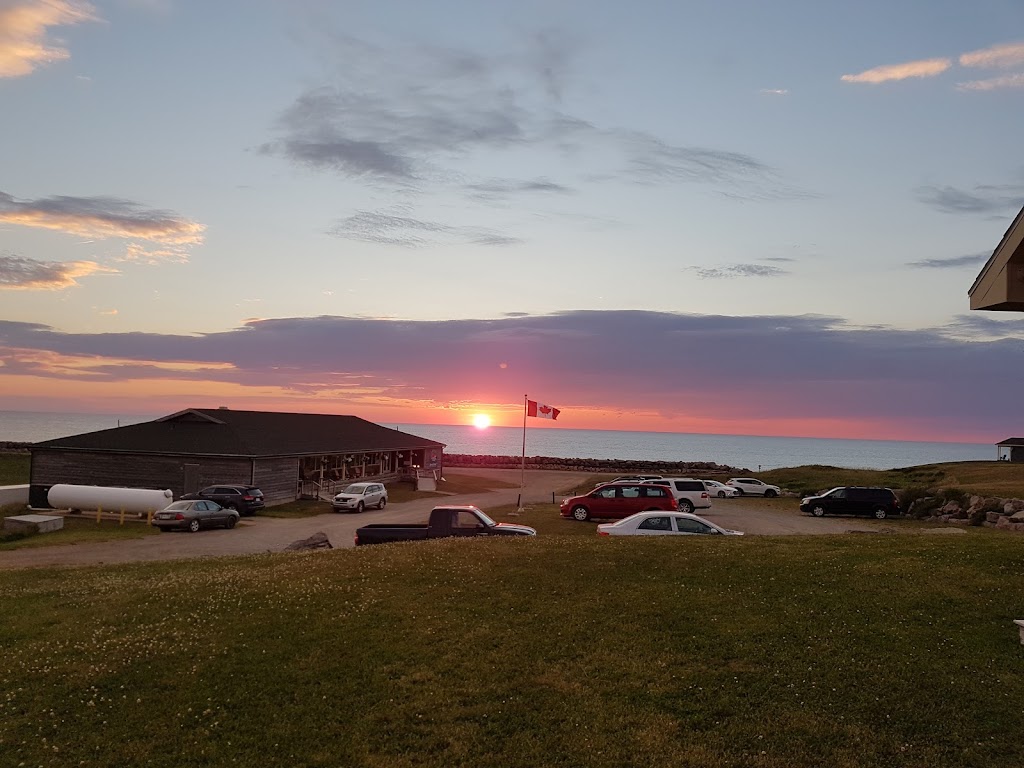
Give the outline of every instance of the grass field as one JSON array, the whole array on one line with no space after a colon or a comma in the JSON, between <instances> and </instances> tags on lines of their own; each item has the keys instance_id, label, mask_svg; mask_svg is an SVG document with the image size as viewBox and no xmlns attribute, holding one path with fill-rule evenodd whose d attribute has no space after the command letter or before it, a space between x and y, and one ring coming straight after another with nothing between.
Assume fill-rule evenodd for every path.
<instances>
[{"instance_id":1,"label":"grass field","mask_svg":"<svg viewBox=\"0 0 1024 768\"><path fill-rule=\"evenodd\" d=\"M929 766L1020 766L1024 761L1020 724L1024 699L1024 655L1011 619L1024 616L1024 554L1019 536L972 530L960 536L758 537L730 540L601 539L589 536L539 536L536 540L436 541L314 553L68 570L0 571L4 618L0 625L0 753L11 766L129 765L450 766Z\"/></svg>"},{"instance_id":2,"label":"grass field","mask_svg":"<svg viewBox=\"0 0 1024 768\"><path fill-rule=\"evenodd\" d=\"M26 452L0 452L0 486L25 484L29 482L29 476L30 454Z\"/></svg>"},{"instance_id":3,"label":"grass field","mask_svg":"<svg viewBox=\"0 0 1024 768\"><path fill-rule=\"evenodd\" d=\"M98 524L95 517L86 513L79 516L64 516L64 527L59 531L42 534L25 534L0 530L0 552L19 549L137 538L158 534L158 530L131 516L127 517L122 525L118 518L104 516ZM25 507L19 504L0 506L0 518L25 514Z\"/></svg>"}]
</instances>

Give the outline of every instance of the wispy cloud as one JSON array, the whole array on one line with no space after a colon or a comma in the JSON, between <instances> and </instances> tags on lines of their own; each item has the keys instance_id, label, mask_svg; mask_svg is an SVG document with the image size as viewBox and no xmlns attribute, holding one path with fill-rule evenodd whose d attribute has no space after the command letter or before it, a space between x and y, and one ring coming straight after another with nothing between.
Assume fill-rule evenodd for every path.
<instances>
[{"instance_id":1,"label":"wispy cloud","mask_svg":"<svg viewBox=\"0 0 1024 768\"><path fill-rule=\"evenodd\" d=\"M947 213L992 213L1019 208L1024 202L1024 187L1017 185L978 185L970 191L950 186L924 186L917 189L917 196L920 201L940 211Z\"/></svg>"},{"instance_id":2,"label":"wispy cloud","mask_svg":"<svg viewBox=\"0 0 1024 768\"><path fill-rule=\"evenodd\" d=\"M1024 42L997 44L984 49L962 54L959 58L960 65L966 67L991 68L1008 68L1024 64Z\"/></svg>"},{"instance_id":3,"label":"wispy cloud","mask_svg":"<svg viewBox=\"0 0 1024 768\"><path fill-rule=\"evenodd\" d=\"M1015 89L1024 88L1024 73L1015 74L995 77L986 79L957 83L956 88L962 91L989 91L1001 89Z\"/></svg>"},{"instance_id":4,"label":"wispy cloud","mask_svg":"<svg viewBox=\"0 0 1024 768\"><path fill-rule=\"evenodd\" d=\"M10 78L28 75L40 66L68 59L70 55L69 51L48 39L48 32L51 27L72 25L96 19L93 7L88 3L77 0L0 0L0 78Z\"/></svg>"},{"instance_id":5,"label":"wispy cloud","mask_svg":"<svg viewBox=\"0 0 1024 768\"><path fill-rule=\"evenodd\" d=\"M763 88L759 90L759 93L766 95L784 96L789 94L789 89L773 88Z\"/></svg>"},{"instance_id":6,"label":"wispy cloud","mask_svg":"<svg viewBox=\"0 0 1024 768\"><path fill-rule=\"evenodd\" d=\"M518 52L490 55L470 50L422 46L384 47L342 35L331 35L332 54L341 57L345 79L305 90L281 115L276 125L277 137L258 148L261 153L286 159L305 168L338 174L361 182L412 193L438 188L479 200L529 193L568 193L577 186L552 177L532 180L478 178L479 157L503 156L515 163L540 156L555 177L559 170L575 175L581 166L593 169L583 180L597 183L625 179L650 184L694 183L725 187L737 197L789 196L792 190L765 191L781 187L774 168L746 153L713 147L674 144L644 131L597 126L562 109L566 89L571 83L574 46L552 31L526 39ZM737 188L756 187L748 196Z\"/></svg>"},{"instance_id":7,"label":"wispy cloud","mask_svg":"<svg viewBox=\"0 0 1024 768\"><path fill-rule=\"evenodd\" d=\"M106 238L136 238L174 245L194 245L202 242L204 226L169 211L144 208L135 202L109 197L81 197L61 196L21 201L8 194L0 192L0 222L7 222L24 226L59 231L85 237Z\"/></svg>"},{"instance_id":8,"label":"wispy cloud","mask_svg":"<svg viewBox=\"0 0 1024 768\"><path fill-rule=\"evenodd\" d=\"M776 277L790 273L789 271L777 266L750 263L748 264L736 264L710 268L696 267L692 268L701 279L726 279L746 277Z\"/></svg>"},{"instance_id":9,"label":"wispy cloud","mask_svg":"<svg viewBox=\"0 0 1024 768\"><path fill-rule=\"evenodd\" d=\"M438 222L417 219L396 211L360 211L341 220L329 231L332 235L345 239L388 245L394 245L412 248L454 243L502 246L518 244L522 241L518 238L480 227L450 225Z\"/></svg>"},{"instance_id":10,"label":"wispy cloud","mask_svg":"<svg viewBox=\"0 0 1024 768\"><path fill-rule=\"evenodd\" d=\"M49 262L13 255L0 256L0 290L60 290L78 285L78 279L95 274L112 273L118 271L91 261Z\"/></svg>"},{"instance_id":11,"label":"wispy cloud","mask_svg":"<svg viewBox=\"0 0 1024 768\"><path fill-rule=\"evenodd\" d=\"M187 263L190 255L184 246L175 246L159 248L149 248L137 243L127 243L124 254L114 260L116 261L146 264L152 266L165 263Z\"/></svg>"},{"instance_id":12,"label":"wispy cloud","mask_svg":"<svg viewBox=\"0 0 1024 768\"><path fill-rule=\"evenodd\" d=\"M913 78L923 78L936 76L948 70L953 65L949 58L934 58L889 65L883 65L862 72L858 74L846 74L841 77L842 82L875 84L892 81L898 81Z\"/></svg>"},{"instance_id":13,"label":"wispy cloud","mask_svg":"<svg viewBox=\"0 0 1024 768\"><path fill-rule=\"evenodd\" d=\"M988 258L990 254L984 253L953 257L939 258L930 258L912 262L908 262L908 266L920 268L937 269L943 269L956 268L968 266L977 266L985 262Z\"/></svg>"},{"instance_id":14,"label":"wispy cloud","mask_svg":"<svg viewBox=\"0 0 1024 768\"><path fill-rule=\"evenodd\" d=\"M529 180L495 180L484 182L475 182L466 185L467 190L484 199L503 198L515 195L536 193L545 194L570 194L576 191L569 187L543 178Z\"/></svg>"}]
</instances>

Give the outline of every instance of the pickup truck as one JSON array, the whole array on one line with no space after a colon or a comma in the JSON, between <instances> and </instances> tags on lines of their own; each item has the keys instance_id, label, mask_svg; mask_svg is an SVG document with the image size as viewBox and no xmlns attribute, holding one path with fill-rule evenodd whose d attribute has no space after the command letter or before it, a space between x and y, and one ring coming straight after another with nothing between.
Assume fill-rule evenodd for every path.
<instances>
[{"instance_id":1,"label":"pickup truck","mask_svg":"<svg viewBox=\"0 0 1024 768\"><path fill-rule=\"evenodd\" d=\"M400 541L465 536L473 537L482 536L533 536L537 534L534 528L515 524L497 523L478 508L469 505L435 507L430 514L428 524L372 524L358 528L355 533L355 542L356 546Z\"/></svg>"}]
</instances>

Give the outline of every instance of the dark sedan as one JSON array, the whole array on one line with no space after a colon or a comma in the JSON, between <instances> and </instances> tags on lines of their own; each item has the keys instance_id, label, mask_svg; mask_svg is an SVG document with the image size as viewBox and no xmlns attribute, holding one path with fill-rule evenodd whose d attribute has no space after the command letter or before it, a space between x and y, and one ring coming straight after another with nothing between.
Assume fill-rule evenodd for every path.
<instances>
[{"instance_id":1,"label":"dark sedan","mask_svg":"<svg viewBox=\"0 0 1024 768\"><path fill-rule=\"evenodd\" d=\"M239 520L239 512L221 506L215 502L206 500L179 500L154 514L152 525L162 530L184 530L195 532L201 528L218 527L233 528Z\"/></svg>"}]
</instances>

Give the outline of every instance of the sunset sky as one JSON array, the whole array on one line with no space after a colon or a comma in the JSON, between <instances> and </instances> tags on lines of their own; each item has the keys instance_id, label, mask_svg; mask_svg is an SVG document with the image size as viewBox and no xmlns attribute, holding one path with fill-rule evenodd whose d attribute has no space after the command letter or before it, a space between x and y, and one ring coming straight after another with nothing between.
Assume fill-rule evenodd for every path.
<instances>
[{"instance_id":1,"label":"sunset sky","mask_svg":"<svg viewBox=\"0 0 1024 768\"><path fill-rule=\"evenodd\" d=\"M0 0L0 409L148 414L216 406L352 414L380 422L469 424L479 412L506 426L521 423L524 394L562 409L547 427L992 442L1024 431L1016 413L1024 367L1024 327L1018 315L968 311L967 290L1024 202L1024 5L1018 0L797 1L389 0L335 2L304 0Z\"/></svg>"}]
</instances>

